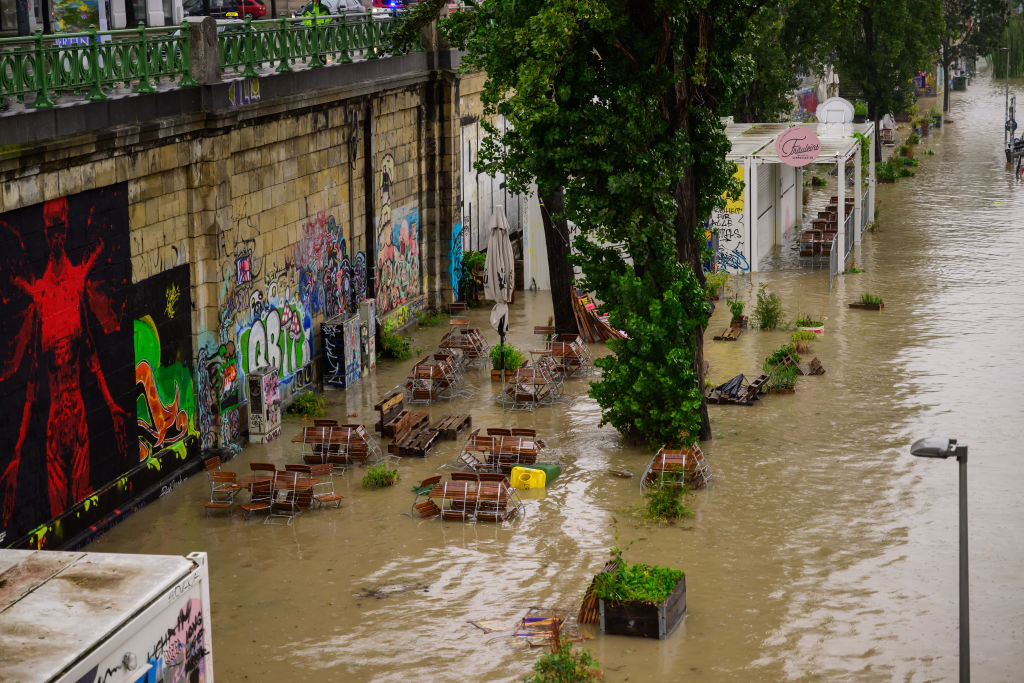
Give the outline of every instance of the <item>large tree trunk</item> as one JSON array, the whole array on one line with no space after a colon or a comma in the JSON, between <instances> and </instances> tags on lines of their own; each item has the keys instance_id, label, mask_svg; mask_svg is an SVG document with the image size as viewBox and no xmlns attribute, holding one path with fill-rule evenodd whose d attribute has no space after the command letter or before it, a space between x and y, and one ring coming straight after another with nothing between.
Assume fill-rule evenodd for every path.
<instances>
[{"instance_id":1,"label":"large tree trunk","mask_svg":"<svg viewBox=\"0 0 1024 683\"><path fill-rule=\"evenodd\" d=\"M569 263L570 247L570 240L567 222L562 216L564 201L563 191L559 189L549 194L539 194L547 255L555 329L557 333L578 333L579 331L572 305L574 274L574 267ZM559 216L558 220L553 220L553 216Z\"/></svg>"}]
</instances>

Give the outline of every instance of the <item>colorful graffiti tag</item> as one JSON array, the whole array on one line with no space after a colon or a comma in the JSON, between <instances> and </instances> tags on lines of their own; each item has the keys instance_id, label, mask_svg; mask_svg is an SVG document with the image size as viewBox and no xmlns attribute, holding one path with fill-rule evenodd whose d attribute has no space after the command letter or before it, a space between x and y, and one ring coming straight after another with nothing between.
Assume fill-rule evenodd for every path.
<instances>
[{"instance_id":1,"label":"colorful graffiti tag","mask_svg":"<svg viewBox=\"0 0 1024 683\"><path fill-rule=\"evenodd\" d=\"M111 482L137 462L128 448L129 422L134 401L131 365L124 360L133 356L127 304L131 272L126 185L120 185L56 199L0 215L0 315L5 320L0 337L0 506L0 534L12 540L88 497L95 489Z\"/></svg>"},{"instance_id":2,"label":"colorful graffiti tag","mask_svg":"<svg viewBox=\"0 0 1024 683\"><path fill-rule=\"evenodd\" d=\"M181 459L188 456L184 441L189 434L198 435L192 377L191 324L191 300L189 294L189 268L186 264L139 282L133 289L133 297L136 397L139 460L143 461L168 447L177 450Z\"/></svg>"},{"instance_id":3,"label":"colorful graffiti tag","mask_svg":"<svg viewBox=\"0 0 1024 683\"><path fill-rule=\"evenodd\" d=\"M199 424L202 448L207 449L236 442L239 438L239 381L237 365L237 356L234 342L228 342L212 348L201 347L197 359L197 398L199 409ZM216 437L219 432L220 438L219 445Z\"/></svg>"},{"instance_id":4,"label":"colorful graffiti tag","mask_svg":"<svg viewBox=\"0 0 1024 683\"><path fill-rule=\"evenodd\" d=\"M377 255L377 288L375 294L379 315L384 315L420 294L422 290L419 245L419 219L418 208L414 206L393 207L392 202L392 192L395 176L395 161L389 153L382 159L379 183L381 210L376 239Z\"/></svg>"},{"instance_id":5,"label":"colorful graffiti tag","mask_svg":"<svg viewBox=\"0 0 1024 683\"><path fill-rule=\"evenodd\" d=\"M449 249L449 259L448 272L453 294L453 298L458 299L460 292L459 288L462 274L463 234L462 224L457 222L453 229Z\"/></svg>"},{"instance_id":6,"label":"colorful graffiti tag","mask_svg":"<svg viewBox=\"0 0 1024 683\"><path fill-rule=\"evenodd\" d=\"M322 313L328 318L340 313L352 313L360 300L366 296L366 275L365 254L358 252L350 259L345 238L340 224L336 222L334 216L321 211L315 218L306 222L301 240L293 246L286 258L286 266L296 271L299 291L298 298L313 314Z\"/></svg>"},{"instance_id":7,"label":"colorful graffiti tag","mask_svg":"<svg viewBox=\"0 0 1024 683\"><path fill-rule=\"evenodd\" d=\"M237 337L242 373L247 374L253 369L269 365L278 369L283 385L294 377L311 358L312 338L312 317L301 303L291 302L286 299L267 298L268 303L260 307L257 314L251 323L239 325Z\"/></svg>"},{"instance_id":8,"label":"colorful graffiti tag","mask_svg":"<svg viewBox=\"0 0 1024 683\"><path fill-rule=\"evenodd\" d=\"M207 656L205 626L201 601L197 598L189 598L179 611L175 624L162 632L147 654L147 663L151 667L145 678L140 680L169 683L175 682L201 683L207 679L206 660Z\"/></svg>"},{"instance_id":9,"label":"colorful graffiti tag","mask_svg":"<svg viewBox=\"0 0 1024 683\"><path fill-rule=\"evenodd\" d=\"M746 254L747 229L744 218L744 195L742 191L737 199L726 193L722 195L727 199L724 210L714 210L710 218L710 228L716 232L718 237L718 248L715 256L718 267L733 272L747 272L751 269ZM733 176L743 183L745 174L743 166L738 166Z\"/></svg>"}]
</instances>

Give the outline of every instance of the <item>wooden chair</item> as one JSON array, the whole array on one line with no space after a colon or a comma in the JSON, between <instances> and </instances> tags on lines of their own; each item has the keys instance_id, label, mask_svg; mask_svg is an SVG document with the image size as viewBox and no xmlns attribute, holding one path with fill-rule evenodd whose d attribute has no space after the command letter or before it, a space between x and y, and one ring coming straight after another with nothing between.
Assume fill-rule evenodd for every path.
<instances>
[{"instance_id":1,"label":"wooden chair","mask_svg":"<svg viewBox=\"0 0 1024 683\"><path fill-rule=\"evenodd\" d=\"M271 523L274 518L281 518L286 520L286 524L290 525L292 520L301 512L301 504L300 488L305 488L306 492L311 492L312 485L300 484L299 472L293 471L279 471L275 478L270 513L264 522Z\"/></svg>"},{"instance_id":2,"label":"wooden chair","mask_svg":"<svg viewBox=\"0 0 1024 683\"><path fill-rule=\"evenodd\" d=\"M440 515L441 511L433 500L429 499L429 494L433 487L439 484L442 479L441 474L425 478L416 488L417 492L411 508L411 513L418 514L422 517L429 518Z\"/></svg>"},{"instance_id":3,"label":"wooden chair","mask_svg":"<svg viewBox=\"0 0 1024 683\"><path fill-rule=\"evenodd\" d=\"M501 482L509 486L509 476L501 472L483 472L478 475L480 482Z\"/></svg>"},{"instance_id":4,"label":"wooden chair","mask_svg":"<svg viewBox=\"0 0 1024 683\"><path fill-rule=\"evenodd\" d=\"M532 438L536 437L536 430L532 428L511 428L509 436L513 436L528 437Z\"/></svg>"},{"instance_id":5,"label":"wooden chair","mask_svg":"<svg viewBox=\"0 0 1024 683\"><path fill-rule=\"evenodd\" d=\"M310 467L310 473L313 478L317 480L313 487L312 496L313 502L319 507L332 503L338 508L344 496L336 492L334 486L333 467L330 463L321 465L314 465Z\"/></svg>"},{"instance_id":6,"label":"wooden chair","mask_svg":"<svg viewBox=\"0 0 1024 683\"><path fill-rule=\"evenodd\" d=\"M230 511L234 504L235 495L243 488L237 482L237 473L214 470L208 472L211 489L210 500L204 505L207 516L213 511L222 510Z\"/></svg>"},{"instance_id":7,"label":"wooden chair","mask_svg":"<svg viewBox=\"0 0 1024 683\"><path fill-rule=\"evenodd\" d=\"M333 419L314 419L314 427L334 427L338 426L338 421Z\"/></svg>"},{"instance_id":8,"label":"wooden chair","mask_svg":"<svg viewBox=\"0 0 1024 683\"><path fill-rule=\"evenodd\" d=\"M511 430L507 428L487 428L486 432L488 436L511 436L512 434Z\"/></svg>"},{"instance_id":9,"label":"wooden chair","mask_svg":"<svg viewBox=\"0 0 1024 683\"><path fill-rule=\"evenodd\" d=\"M464 472L456 471L451 473L451 481L473 481L475 482L480 480L480 475L474 472Z\"/></svg>"},{"instance_id":10,"label":"wooden chair","mask_svg":"<svg viewBox=\"0 0 1024 683\"><path fill-rule=\"evenodd\" d=\"M254 474L257 473L264 472L272 476L277 472L276 466L270 463L254 462L249 464L250 469Z\"/></svg>"},{"instance_id":11,"label":"wooden chair","mask_svg":"<svg viewBox=\"0 0 1024 683\"><path fill-rule=\"evenodd\" d=\"M222 460L218 455L213 457L209 458L204 461L204 467L207 472L214 470L220 470L222 465Z\"/></svg>"},{"instance_id":12,"label":"wooden chair","mask_svg":"<svg viewBox=\"0 0 1024 683\"><path fill-rule=\"evenodd\" d=\"M240 507L245 518L249 519L252 514L259 512L270 512L273 498L274 484L274 480L272 477L270 480L252 485L250 498L248 502L241 505Z\"/></svg>"}]
</instances>

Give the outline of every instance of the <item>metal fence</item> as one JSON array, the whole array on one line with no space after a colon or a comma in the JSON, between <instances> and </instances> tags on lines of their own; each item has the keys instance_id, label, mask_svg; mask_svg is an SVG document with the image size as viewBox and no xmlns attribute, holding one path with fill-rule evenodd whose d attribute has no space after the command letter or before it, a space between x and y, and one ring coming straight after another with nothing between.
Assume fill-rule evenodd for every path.
<instances>
[{"instance_id":1,"label":"metal fence","mask_svg":"<svg viewBox=\"0 0 1024 683\"><path fill-rule=\"evenodd\" d=\"M183 27L144 28L100 32L93 30L80 33L44 35L38 30L34 36L0 39L0 97L15 97L20 103L29 99L32 108L51 108L55 106L54 99L66 95L78 95L94 101L107 99L107 90L121 86L130 88L139 93L153 92L156 84L165 79L176 81L179 87L197 85L192 77L188 28Z\"/></svg>"},{"instance_id":2,"label":"metal fence","mask_svg":"<svg viewBox=\"0 0 1024 683\"><path fill-rule=\"evenodd\" d=\"M835 277L839 274L839 261L840 263L838 244L838 234L833 236L830 250L829 273L829 290L832 290Z\"/></svg>"},{"instance_id":3,"label":"metal fence","mask_svg":"<svg viewBox=\"0 0 1024 683\"><path fill-rule=\"evenodd\" d=\"M862 217L860 229L862 235L865 231L869 221L869 215L868 211L869 203L869 193L866 192L862 197Z\"/></svg>"},{"instance_id":4,"label":"metal fence","mask_svg":"<svg viewBox=\"0 0 1024 683\"><path fill-rule=\"evenodd\" d=\"M844 245L843 256L846 257L851 253L855 239L855 235L854 231L855 227L855 212L851 211L846 217L844 223Z\"/></svg>"},{"instance_id":5,"label":"metal fence","mask_svg":"<svg viewBox=\"0 0 1024 683\"><path fill-rule=\"evenodd\" d=\"M126 88L138 93L154 92L158 86L185 87L197 85L191 72L190 29L186 22L179 26L117 30L48 35L38 32L32 37L0 38L0 98L12 97L32 108L53 108L55 99L65 96L83 96L88 100L105 100L113 89ZM342 15L320 16L317 21L301 18L258 21L253 20L217 22L220 72L256 78L263 71L289 72L298 66L316 68L324 66L326 58L342 64L358 59L374 59L390 54L395 23L391 18L348 20ZM411 50L422 51L418 40Z\"/></svg>"}]
</instances>

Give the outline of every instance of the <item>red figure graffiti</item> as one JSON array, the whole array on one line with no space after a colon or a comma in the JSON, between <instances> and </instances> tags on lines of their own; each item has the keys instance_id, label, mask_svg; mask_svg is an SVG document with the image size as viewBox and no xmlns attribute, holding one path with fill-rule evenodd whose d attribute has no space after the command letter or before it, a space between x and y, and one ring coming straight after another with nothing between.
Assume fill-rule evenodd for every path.
<instances>
[{"instance_id":1,"label":"red figure graffiti","mask_svg":"<svg viewBox=\"0 0 1024 683\"><path fill-rule=\"evenodd\" d=\"M66 197L46 202L43 207L44 232L49 253L46 270L38 279L29 274L13 275L10 282L30 299L14 342L14 353L0 369L0 383L10 377L27 361L29 369L25 401L19 425L18 437L9 463L0 477L1 514L6 525L13 512L18 473L22 458L39 458L41 454L25 453L25 444L38 388L39 368L43 368L48 383L49 403L45 436L45 460L50 513L55 517L91 493L89 433L82 393L82 369L88 368L110 411L119 454L125 452L124 433L126 414L115 402L108 387L89 328L88 311L93 313L107 335L119 329L119 319L109 298L99 290L90 275L103 248L103 240L98 240L76 265L68 259L65 243L68 235L68 203Z\"/></svg>"}]
</instances>

